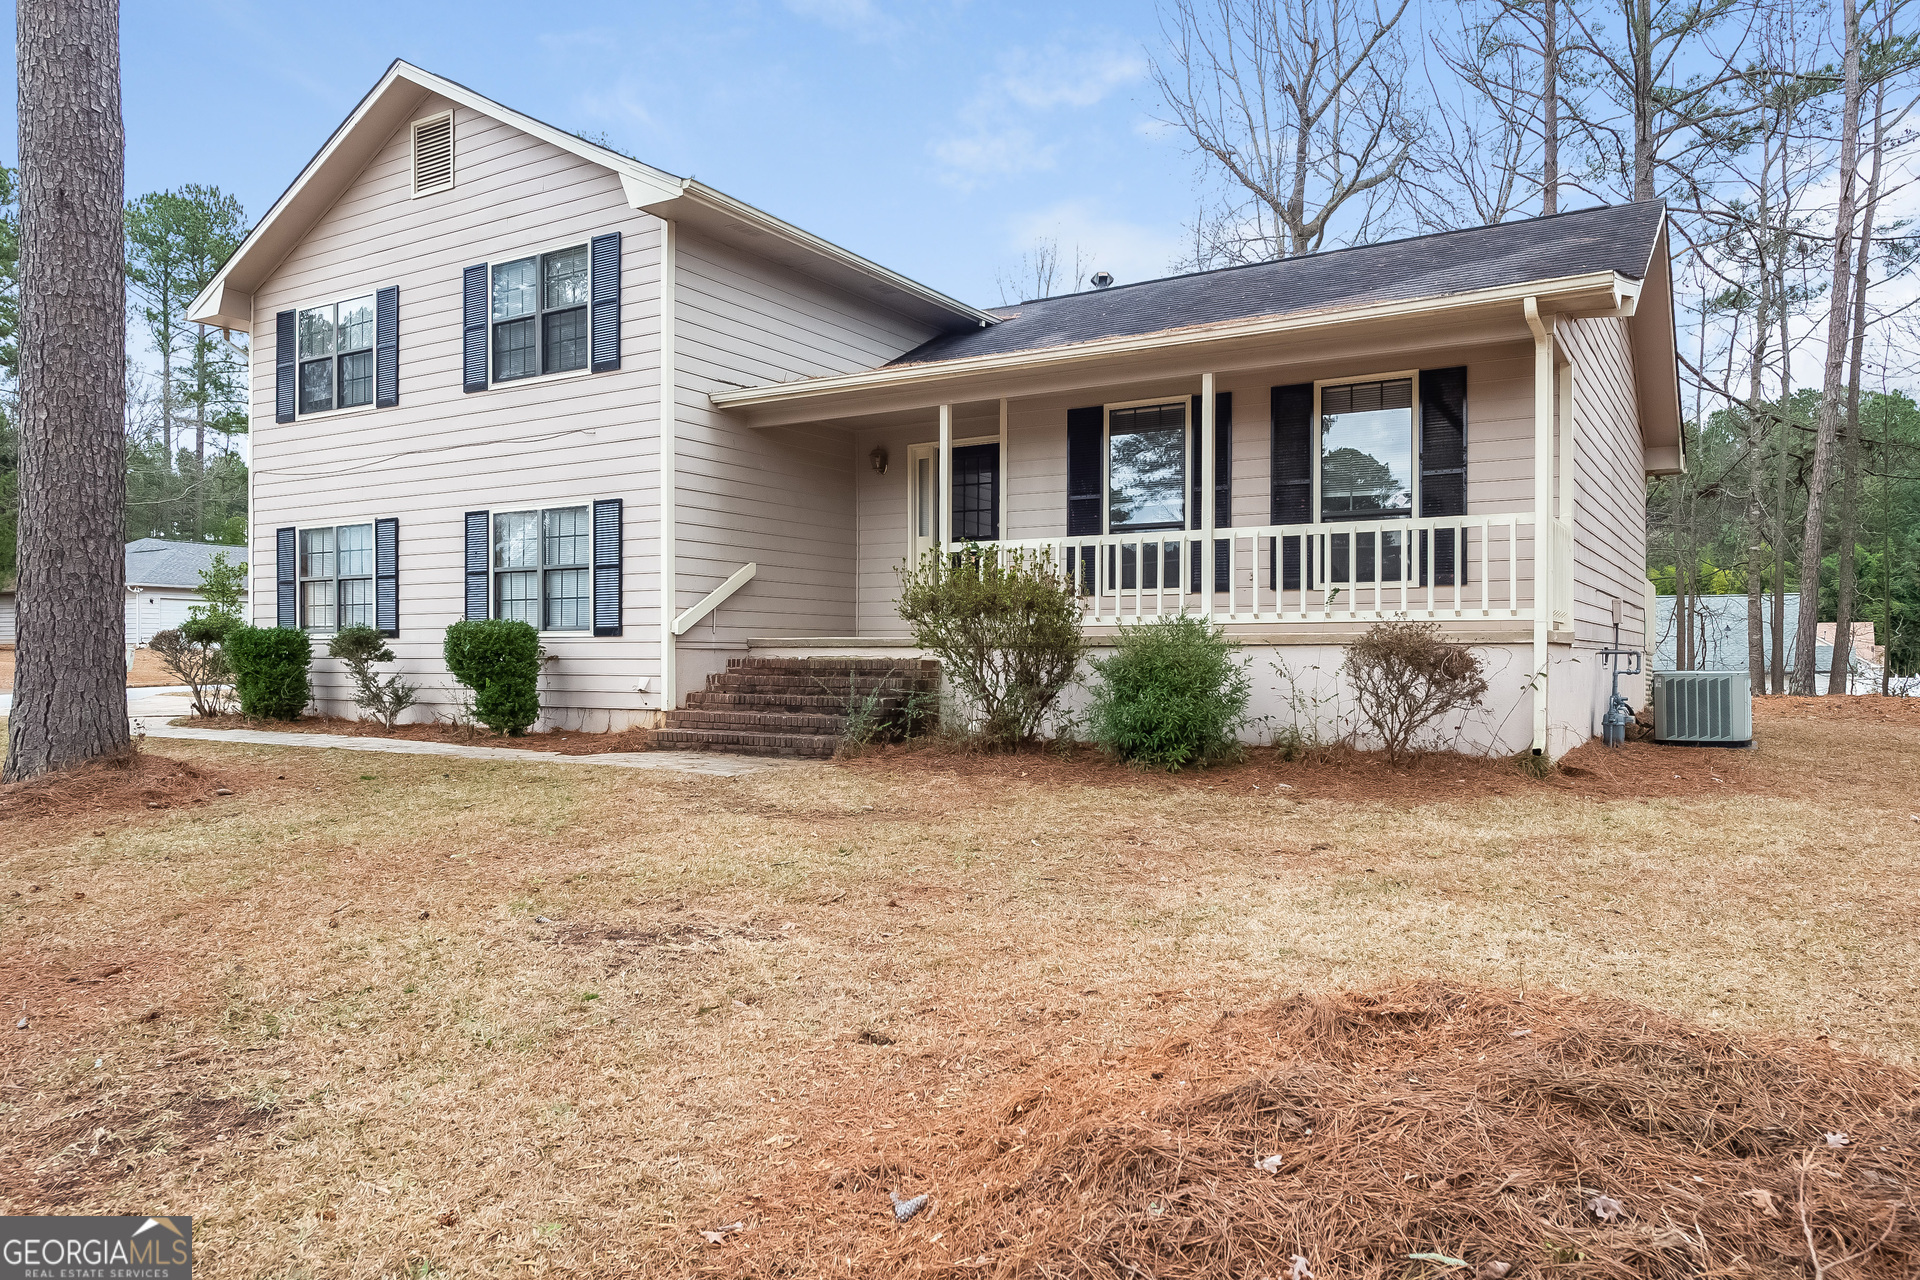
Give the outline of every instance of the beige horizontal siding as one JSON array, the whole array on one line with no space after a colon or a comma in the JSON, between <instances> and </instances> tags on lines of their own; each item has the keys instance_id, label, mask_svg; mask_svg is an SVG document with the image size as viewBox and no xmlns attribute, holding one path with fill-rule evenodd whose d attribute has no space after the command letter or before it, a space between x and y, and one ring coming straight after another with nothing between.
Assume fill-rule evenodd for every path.
<instances>
[{"instance_id":1,"label":"beige horizontal siding","mask_svg":"<svg viewBox=\"0 0 1920 1280\"><path fill-rule=\"evenodd\" d=\"M1369 365L1365 357L1345 356L1318 366L1282 365L1219 377L1215 390L1233 394L1232 523L1243 527L1267 523L1270 515L1271 389L1278 385L1407 369L1468 366L1468 511L1477 514L1531 511L1533 446L1532 347L1527 342L1449 351L1443 348L1421 353L1416 364L1400 354ZM1200 385L1197 376L1158 383L1114 385L1009 402L1009 462L1003 472L1006 489L1006 538L1031 539L1065 536L1066 415L1074 407L1193 395ZM905 634L895 611L897 571L908 549L908 478L905 465L910 445L937 440L937 418L929 411L919 424L856 432L853 441L859 525L858 620L861 635ZM998 433L996 407L965 404L956 417L955 438ZM885 447L897 465L885 476L876 476L863 463L874 447ZM1519 573L1524 588L1532 579L1531 539L1522 540Z\"/></svg>"},{"instance_id":2,"label":"beige horizontal siding","mask_svg":"<svg viewBox=\"0 0 1920 1280\"><path fill-rule=\"evenodd\" d=\"M846 635L855 629L856 534L854 492L858 467L848 432L829 425L754 430L712 410L706 392L732 386L854 372L884 363L932 336L932 330L741 250L682 232L677 242L676 346L680 385L677 481L678 606L689 607L747 562L758 565L756 577L695 631L705 644L741 649L751 635Z\"/></svg>"},{"instance_id":3,"label":"beige horizontal siding","mask_svg":"<svg viewBox=\"0 0 1920 1280\"><path fill-rule=\"evenodd\" d=\"M1632 359L1625 320L1588 318L1565 325L1561 335L1573 367L1575 479L1575 628L1579 642L1601 646L1612 641L1612 604L1616 596L1623 601L1622 641L1637 644L1643 637L1646 566L1646 486Z\"/></svg>"},{"instance_id":4,"label":"beige horizontal siding","mask_svg":"<svg viewBox=\"0 0 1920 1280\"><path fill-rule=\"evenodd\" d=\"M463 109L456 109L456 187L420 200L409 197L409 133L402 127L256 293L253 362L252 613L262 623L274 620L274 530L395 517L399 522L400 637L393 645L403 671L427 689L430 714L448 715L454 698L440 657L443 628L464 616L464 512L477 509L510 510L623 498L623 637L550 633L542 696L558 723L613 724L641 720L658 699L635 688L641 677L658 677L657 505L660 222L629 207L616 176L596 165ZM469 395L461 390L463 268L622 231L621 369L523 382ZM390 285L400 289L400 406L351 410L274 423L274 314ZM315 683L340 711L341 676L323 661ZM417 114L429 115L445 104L428 101Z\"/></svg>"}]
</instances>

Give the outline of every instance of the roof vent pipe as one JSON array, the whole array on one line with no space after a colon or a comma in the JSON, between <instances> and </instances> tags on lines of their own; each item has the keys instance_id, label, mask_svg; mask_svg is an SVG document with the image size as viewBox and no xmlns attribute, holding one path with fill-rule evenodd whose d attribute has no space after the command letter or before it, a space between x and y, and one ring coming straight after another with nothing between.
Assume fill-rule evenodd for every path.
<instances>
[{"instance_id":1,"label":"roof vent pipe","mask_svg":"<svg viewBox=\"0 0 1920 1280\"><path fill-rule=\"evenodd\" d=\"M1098 271L1090 277L1090 283L1097 289L1106 289L1114 283L1114 277L1106 271Z\"/></svg>"}]
</instances>

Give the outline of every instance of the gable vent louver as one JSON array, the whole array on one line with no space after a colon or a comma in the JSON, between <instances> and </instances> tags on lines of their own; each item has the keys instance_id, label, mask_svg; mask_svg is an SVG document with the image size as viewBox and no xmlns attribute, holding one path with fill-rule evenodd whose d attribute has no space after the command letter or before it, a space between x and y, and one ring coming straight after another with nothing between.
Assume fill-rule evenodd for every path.
<instances>
[{"instance_id":1,"label":"gable vent louver","mask_svg":"<svg viewBox=\"0 0 1920 1280\"><path fill-rule=\"evenodd\" d=\"M453 184L453 121L451 111L431 118L414 122L412 126L412 166L413 195L422 195L451 188Z\"/></svg>"}]
</instances>

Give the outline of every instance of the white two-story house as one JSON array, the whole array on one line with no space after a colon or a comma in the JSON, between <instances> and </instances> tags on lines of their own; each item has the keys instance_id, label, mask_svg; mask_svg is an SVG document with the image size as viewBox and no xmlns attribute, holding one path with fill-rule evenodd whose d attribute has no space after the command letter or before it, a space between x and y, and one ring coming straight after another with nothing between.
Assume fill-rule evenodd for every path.
<instances>
[{"instance_id":1,"label":"white two-story house","mask_svg":"<svg viewBox=\"0 0 1920 1280\"><path fill-rule=\"evenodd\" d=\"M1209 616L1250 648L1263 711L1279 709L1274 666L1331 680L1345 642L1380 619L1430 620L1487 652L1494 692L1459 740L1473 749L1561 751L1593 734L1608 693L1598 648L1646 643L1645 479L1683 466L1665 212L1657 203L1602 208L983 309L953 299L715 191L534 120L440 77L397 62L299 174L193 306L194 319L252 335L252 602L256 622L326 632L359 621L384 629L433 716L452 705L440 652L444 627L460 618L520 617L542 632L546 722L590 729L656 724L732 657L911 656L893 601L901 562L967 540L1044 549L1079 583L1090 635L1183 609ZM321 705L346 710L340 674L317 663Z\"/></svg>"}]
</instances>

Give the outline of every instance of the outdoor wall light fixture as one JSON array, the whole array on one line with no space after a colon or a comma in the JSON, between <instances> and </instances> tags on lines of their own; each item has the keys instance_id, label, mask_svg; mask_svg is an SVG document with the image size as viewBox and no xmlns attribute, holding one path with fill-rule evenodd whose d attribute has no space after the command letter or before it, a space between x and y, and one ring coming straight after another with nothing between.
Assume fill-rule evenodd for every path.
<instances>
[{"instance_id":1,"label":"outdoor wall light fixture","mask_svg":"<svg viewBox=\"0 0 1920 1280\"><path fill-rule=\"evenodd\" d=\"M879 474L884 475L888 471L889 463L889 456L886 448L877 446L870 455L870 461L874 471Z\"/></svg>"}]
</instances>

